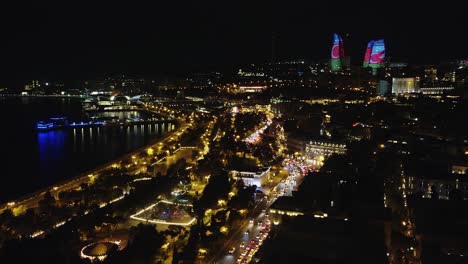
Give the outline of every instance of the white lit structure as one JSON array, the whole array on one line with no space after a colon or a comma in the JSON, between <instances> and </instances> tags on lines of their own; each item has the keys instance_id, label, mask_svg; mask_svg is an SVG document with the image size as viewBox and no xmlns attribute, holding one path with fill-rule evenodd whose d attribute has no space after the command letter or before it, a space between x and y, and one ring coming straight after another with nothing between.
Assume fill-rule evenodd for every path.
<instances>
[{"instance_id":1,"label":"white lit structure","mask_svg":"<svg viewBox=\"0 0 468 264\"><path fill-rule=\"evenodd\" d=\"M420 92L425 95L440 95L450 91L454 90L454 87L422 87L421 89L420 87Z\"/></svg>"},{"instance_id":2,"label":"white lit structure","mask_svg":"<svg viewBox=\"0 0 468 264\"><path fill-rule=\"evenodd\" d=\"M158 205L160 203L173 205L185 207L189 208L194 206L187 204L182 204L164 200L161 200L141 210L135 214L130 216L130 218L136 220L141 221L147 223L161 224L168 225L189 226L196 222L196 218L194 217L190 217L187 214L186 221L169 221L161 219L152 219L139 216L150 210L154 207Z\"/></svg>"},{"instance_id":3,"label":"white lit structure","mask_svg":"<svg viewBox=\"0 0 468 264\"><path fill-rule=\"evenodd\" d=\"M307 143L306 144L305 150L306 154L306 157L310 159L315 159L321 157L322 157L322 159L326 158L332 155L333 154L345 154L347 150L347 148L346 144L327 141L317 140L312 140Z\"/></svg>"},{"instance_id":4,"label":"white lit structure","mask_svg":"<svg viewBox=\"0 0 468 264\"><path fill-rule=\"evenodd\" d=\"M259 188L264 185L269 178L271 166L255 172L240 171L236 171L234 170L230 172L232 177L236 180L241 179L244 183L245 186L257 186L257 188Z\"/></svg>"},{"instance_id":5,"label":"white lit structure","mask_svg":"<svg viewBox=\"0 0 468 264\"><path fill-rule=\"evenodd\" d=\"M108 254L115 250L119 249L121 242L122 241L103 241L101 242L93 243L86 246L81 249L80 254L81 258L84 259L88 259L92 261L90 262L103 261L107 258Z\"/></svg>"},{"instance_id":6,"label":"white lit structure","mask_svg":"<svg viewBox=\"0 0 468 264\"><path fill-rule=\"evenodd\" d=\"M267 89L268 87L265 85L254 85L250 86L239 86L239 92L244 93L259 93Z\"/></svg>"},{"instance_id":7,"label":"white lit structure","mask_svg":"<svg viewBox=\"0 0 468 264\"><path fill-rule=\"evenodd\" d=\"M466 165L452 165L452 173L457 174L467 174L468 170L468 166Z\"/></svg>"},{"instance_id":8,"label":"white lit structure","mask_svg":"<svg viewBox=\"0 0 468 264\"><path fill-rule=\"evenodd\" d=\"M419 78L393 78L392 81L392 94L402 94L415 93L419 92L419 88L418 86L419 82Z\"/></svg>"}]
</instances>

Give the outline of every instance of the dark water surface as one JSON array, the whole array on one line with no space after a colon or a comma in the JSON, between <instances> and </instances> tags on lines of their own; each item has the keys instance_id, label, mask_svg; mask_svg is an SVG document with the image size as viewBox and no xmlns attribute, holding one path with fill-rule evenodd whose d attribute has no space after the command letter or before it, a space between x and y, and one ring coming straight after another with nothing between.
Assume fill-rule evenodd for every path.
<instances>
[{"instance_id":1,"label":"dark water surface","mask_svg":"<svg viewBox=\"0 0 468 264\"><path fill-rule=\"evenodd\" d=\"M77 175L141 147L160 137L173 128L172 124L156 124L136 125L128 127L102 127L67 129L38 133L33 129L37 120L45 120L54 116L65 116L72 121L83 120L87 116L82 110L80 100L71 98L18 98L0 98L0 111L2 118L2 125L0 131L0 168L0 202L4 202ZM92 114L108 117L128 118L143 117L149 114L133 111L127 112L111 112Z\"/></svg>"}]
</instances>

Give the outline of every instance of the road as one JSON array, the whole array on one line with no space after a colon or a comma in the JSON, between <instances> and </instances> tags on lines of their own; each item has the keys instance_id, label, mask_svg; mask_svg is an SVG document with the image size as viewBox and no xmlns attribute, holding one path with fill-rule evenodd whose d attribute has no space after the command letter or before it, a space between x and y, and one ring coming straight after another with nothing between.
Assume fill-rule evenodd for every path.
<instances>
[{"instance_id":1,"label":"road","mask_svg":"<svg viewBox=\"0 0 468 264\"><path fill-rule=\"evenodd\" d=\"M25 211L30 208L38 207L38 203L42 200L44 196L48 191L57 199L60 192L66 191L78 188L81 184L86 183L91 179L88 175L94 174L98 174L105 169L106 169L114 163L114 162L109 163L94 170L92 173L84 175L59 183L55 184L54 186L48 187L34 193L30 194L26 197L11 201L6 204L0 205L0 213L7 209L12 209L15 214L19 214Z\"/></svg>"},{"instance_id":2,"label":"road","mask_svg":"<svg viewBox=\"0 0 468 264\"><path fill-rule=\"evenodd\" d=\"M267 209L273 201L269 203L264 199L257 204L249 215L239 228L229 237L223 246L216 255L212 257L208 263L223 263L228 264L235 263L237 258L240 256L242 248L240 246L242 242L247 243L252 240L257 236L260 230L257 222L266 220L265 213L262 211ZM229 252L232 248L236 248L234 254L230 254ZM253 223L249 222L254 219ZM245 232L248 230L248 233Z\"/></svg>"},{"instance_id":3,"label":"road","mask_svg":"<svg viewBox=\"0 0 468 264\"><path fill-rule=\"evenodd\" d=\"M207 263L226 264L230 264L235 263L242 253L246 253L245 259L250 258L247 254L253 250L247 250L247 248L253 239L257 250L261 243L257 237L261 231L265 232L264 228L263 228L257 224L261 221L262 225L269 221L267 214L269 208L279 195L279 193L283 191L283 181L287 179L289 175L286 170L281 170L269 183L269 184L261 189L267 195L266 198L259 201L249 215L238 229L228 238L223 246ZM235 248L234 254L230 254L229 251L233 248ZM241 247L241 243L245 243L245 247Z\"/></svg>"},{"instance_id":4,"label":"road","mask_svg":"<svg viewBox=\"0 0 468 264\"><path fill-rule=\"evenodd\" d=\"M268 209L278 196L291 196L293 191L301 184L305 174L304 170L295 161L286 160L285 165L269 182L270 183L261 190L267 195L267 198L260 201L255 207L252 212L243 223L240 228L233 233L227 240L223 247L218 252L208 263L224 264L243 263L248 263L253 260L252 258L263 242L263 237L267 235L269 231L269 223L267 229L264 224L269 222L268 215ZM232 254L229 251L235 248ZM257 225L260 221L261 225Z\"/></svg>"}]
</instances>

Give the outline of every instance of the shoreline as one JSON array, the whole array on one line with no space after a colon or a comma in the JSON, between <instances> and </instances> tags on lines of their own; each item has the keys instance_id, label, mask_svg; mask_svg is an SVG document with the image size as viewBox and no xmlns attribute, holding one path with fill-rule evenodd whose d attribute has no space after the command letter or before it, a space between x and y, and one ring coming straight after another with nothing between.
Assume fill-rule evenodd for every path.
<instances>
[{"instance_id":1,"label":"shoreline","mask_svg":"<svg viewBox=\"0 0 468 264\"><path fill-rule=\"evenodd\" d=\"M85 95L30 95L12 94L0 94L0 97L25 97L25 98L29 97L33 97L50 98L85 98L89 96Z\"/></svg>"},{"instance_id":2,"label":"shoreline","mask_svg":"<svg viewBox=\"0 0 468 264\"><path fill-rule=\"evenodd\" d=\"M36 207L38 206L26 206L28 202L35 199L42 198L46 192L50 192L54 196L55 191L57 193L69 190L74 188L78 185L85 183L90 179L89 175L95 174L107 169L114 164L120 162L149 148L169 138L183 126L187 123L181 119L175 119L174 121L175 129L167 133L162 137L154 139L147 144L141 147L122 155L117 158L93 168L80 173L76 176L69 178L65 180L59 181L52 185L41 188L38 190L18 197L5 202L0 203L0 214L4 211L8 209L14 210L16 208L20 208L21 206L25 206L24 210L27 209ZM68 189L63 187L69 185ZM65 188L59 191L58 188ZM144 110L150 112L150 110Z\"/></svg>"}]
</instances>

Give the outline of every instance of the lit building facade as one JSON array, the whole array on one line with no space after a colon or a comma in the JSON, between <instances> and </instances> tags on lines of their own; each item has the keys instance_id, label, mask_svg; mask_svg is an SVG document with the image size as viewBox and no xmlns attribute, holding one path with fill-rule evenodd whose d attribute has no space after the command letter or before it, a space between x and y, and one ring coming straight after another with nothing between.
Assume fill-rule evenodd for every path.
<instances>
[{"instance_id":1,"label":"lit building facade","mask_svg":"<svg viewBox=\"0 0 468 264\"><path fill-rule=\"evenodd\" d=\"M447 86L449 87L424 87L420 88L420 92L425 95L441 95L443 94L451 91L454 90L454 87Z\"/></svg>"},{"instance_id":2,"label":"lit building facade","mask_svg":"<svg viewBox=\"0 0 468 264\"><path fill-rule=\"evenodd\" d=\"M366 68L368 67L372 69L372 74L375 75L377 74L377 70L381 68L384 68L386 51L385 48L385 43L383 39L378 39L380 40L372 40L368 43L365 54L364 58L363 67Z\"/></svg>"},{"instance_id":3,"label":"lit building facade","mask_svg":"<svg viewBox=\"0 0 468 264\"><path fill-rule=\"evenodd\" d=\"M230 173L233 178L233 179L237 180L239 179L243 181L245 186L257 186L257 188L259 188L265 184L268 180L270 175L270 167L266 167L268 168L263 168L258 170L258 171L253 172L232 170Z\"/></svg>"},{"instance_id":4,"label":"lit building facade","mask_svg":"<svg viewBox=\"0 0 468 264\"><path fill-rule=\"evenodd\" d=\"M458 190L462 195L462 197L468 197L468 180L461 175L454 173L449 175L444 175L440 177L433 177L429 178L423 177L408 177L409 181L409 187L410 193L420 193L423 198L435 198L447 200L451 200L451 194L454 190Z\"/></svg>"},{"instance_id":5,"label":"lit building facade","mask_svg":"<svg viewBox=\"0 0 468 264\"><path fill-rule=\"evenodd\" d=\"M238 86L239 92L244 93L258 93L262 92L268 88L268 86L264 85L240 85Z\"/></svg>"},{"instance_id":6,"label":"lit building facade","mask_svg":"<svg viewBox=\"0 0 468 264\"><path fill-rule=\"evenodd\" d=\"M392 81L392 94L402 94L415 93L419 92L419 80L416 78L393 78Z\"/></svg>"},{"instance_id":7,"label":"lit building facade","mask_svg":"<svg viewBox=\"0 0 468 264\"><path fill-rule=\"evenodd\" d=\"M335 33L334 35L333 44L331 52L330 68L332 72L340 71L343 69L344 51L344 45L341 36Z\"/></svg>"},{"instance_id":8,"label":"lit building facade","mask_svg":"<svg viewBox=\"0 0 468 264\"><path fill-rule=\"evenodd\" d=\"M452 173L457 174L467 174L468 170L468 165L452 165Z\"/></svg>"},{"instance_id":9,"label":"lit building facade","mask_svg":"<svg viewBox=\"0 0 468 264\"><path fill-rule=\"evenodd\" d=\"M305 147L306 157L310 159L314 159L318 158L323 157L323 159L328 157L334 154L345 154L347 150L347 147L345 143L338 143L329 141L317 140L312 140L307 143Z\"/></svg>"}]
</instances>

